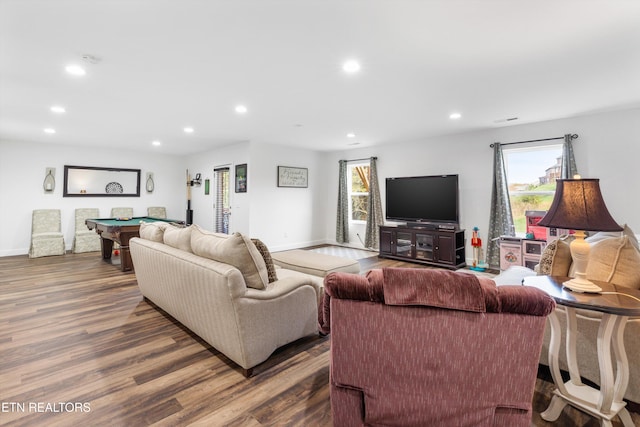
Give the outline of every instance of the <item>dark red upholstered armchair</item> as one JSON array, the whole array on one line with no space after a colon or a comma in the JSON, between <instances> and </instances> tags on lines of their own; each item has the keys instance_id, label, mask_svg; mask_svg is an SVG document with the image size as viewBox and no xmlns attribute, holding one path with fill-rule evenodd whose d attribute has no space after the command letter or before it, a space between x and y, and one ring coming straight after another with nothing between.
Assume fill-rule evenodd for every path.
<instances>
[{"instance_id":1,"label":"dark red upholstered armchair","mask_svg":"<svg viewBox=\"0 0 640 427\"><path fill-rule=\"evenodd\" d=\"M331 334L330 396L334 426L345 426L530 426L533 394L546 317L555 307L554 301L546 294L536 289L519 286L496 287L493 281L468 274L437 270L391 268L371 271L365 276L334 272L325 278L325 295L319 321L323 332Z\"/></svg>"}]
</instances>

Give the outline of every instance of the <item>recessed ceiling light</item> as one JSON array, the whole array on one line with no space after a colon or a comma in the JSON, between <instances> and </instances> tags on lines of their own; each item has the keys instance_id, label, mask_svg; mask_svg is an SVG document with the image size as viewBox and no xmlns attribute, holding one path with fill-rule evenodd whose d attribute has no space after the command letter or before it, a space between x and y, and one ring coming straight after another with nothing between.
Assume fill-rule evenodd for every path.
<instances>
[{"instance_id":1,"label":"recessed ceiling light","mask_svg":"<svg viewBox=\"0 0 640 427\"><path fill-rule=\"evenodd\" d=\"M154 140L152 143L152 145L156 146L160 146L161 144L161 142L157 140Z\"/></svg>"},{"instance_id":2,"label":"recessed ceiling light","mask_svg":"<svg viewBox=\"0 0 640 427\"><path fill-rule=\"evenodd\" d=\"M47 128L43 129L44 132L48 134L54 134L56 133L55 129L51 128Z\"/></svg>"},{"instance_id":3,"label":"recessed ceiling light","mask_svg":"<svg viewBox=\"0 0 640 427\"><path fill-rule=\"evenodd\" d=\"M454 113L450 114L449 118L454 120L459 119L461 118L461 114L459 113Z\"/></svg>"},{"instance_id":4,"label":"recessed ceiling light","mask_svg":"<svg viewBox=\"0 0 640 427\"><path fill-rule=\"evenodd\" d=\"M60 113L58 114L66 113L66 109L64 107L56 105L52 106L49 110L55 113Z\"/></svg>"},{"instance_id":5,"label":"recessed ceiling light","mask_svg":"<svg viewBox=\"0 0 640 427\"><path fill-rule=\"evenodd\" d=\"M343 63L343 70L347 73L351 74L356 73L361 70L361 66L359 62L355 60L347 60L347 61Z\"/></svg>"},{"instance_id":6,"label":"recessed ceiling light","mask_svg":"<svg viewBox=\"0 0 640 427\"><path fill-rule=\"evenodd\" d=\"M355 60L347 60L347 61L343 63L343 70L347 73L351 74L359 72L361 68L361 66L359 62Z\"/></svg>"},{"instance_id":7,"label":"recessed ceiling light","mask_svg":"<svg viewBox=\"0 0 640 427\"><path fill-rule=\"evenodd\" d=\"M353 133L348 133L346 136L349 138L355 138L356 135Z\"/></svg>"},{"instance_id":8,"label":"recessed ceiling light","mask_svg":"<svg viewBox=\"0 0 640 427\"><path fill-rule=\"evenodd\" d=\"M65 69L67 73L78 76L84 76L86 73L85 69L78 65L73 64L66 66L66 68Z\"/></svg>"},{"instance_id":9,"label":"recessed ceiling light","mask_svg":"<svg viewBox=\"0 0 640 427\"><path fill-rule=\"evenodd\" d=\"M242 105L239 105L235 107L235 111L240 114L243 114L247 112L248 110L246 106Z\"/></svg>"},{"instance_id":10,"label":"recessed ceiling light","mask_svg":"<svg viewBox=\"0 0 640 427\"><path fill-rule=\"evenodd\" d=\"M185 133L193 133L194 131L195 130L191 127L187 127L183 128L183 130Z\"/></svg>"}]
</instances>

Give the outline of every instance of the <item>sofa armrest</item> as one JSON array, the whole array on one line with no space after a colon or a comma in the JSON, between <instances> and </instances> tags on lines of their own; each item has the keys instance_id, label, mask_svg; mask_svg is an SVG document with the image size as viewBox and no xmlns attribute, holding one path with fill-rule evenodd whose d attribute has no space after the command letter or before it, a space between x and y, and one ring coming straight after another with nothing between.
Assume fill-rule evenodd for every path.
<instances>
[{"instance_id":1,"label":"sofa armrest","mask_svg":"<svg viewBox=\"0 0 640 427\"><path fill-rule=\"evenodd\" d=\"M324 286L325 294L333 298L365 301L378 302L384 303L383 282L382 270L377 269L368 271L365 276L349 273L337 272L331 273L324 278Z\"/></svg>"},{"instance_id":2,"label":"sofa armrest","mask_svg":"<svg viewBox=\"0 0 640 427\"><path fill-rule=\"evenodd\" d=\"M244 296L233 299L236 313L235 320L238 327L238 340L241 344L243 362L241 366L251 367L263 361L280 346L294 341L298 339L318 332L317 321L318 312L316 290L309 280L293 277L281 279L270 284L268 289L264 290L247 289Z\"/></svg>"}]
</instances>

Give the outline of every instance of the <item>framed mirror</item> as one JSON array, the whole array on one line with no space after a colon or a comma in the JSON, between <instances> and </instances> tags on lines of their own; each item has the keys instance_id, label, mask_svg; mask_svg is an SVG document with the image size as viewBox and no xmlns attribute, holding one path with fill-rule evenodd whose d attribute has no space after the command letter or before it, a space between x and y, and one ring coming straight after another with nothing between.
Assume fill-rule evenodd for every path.
<instances>
[{"instance_id":1,"label":"framed mirror","mask_svg":"<svg viewBox=\"0 0 640 427\"><path fill-rule=\"evenodd\" d=\"M64 165L64 178L63 197L140 197L140 189L141 169L130 169L99 167L77 166L72 166Z\"/></svg>"}]
</instances>

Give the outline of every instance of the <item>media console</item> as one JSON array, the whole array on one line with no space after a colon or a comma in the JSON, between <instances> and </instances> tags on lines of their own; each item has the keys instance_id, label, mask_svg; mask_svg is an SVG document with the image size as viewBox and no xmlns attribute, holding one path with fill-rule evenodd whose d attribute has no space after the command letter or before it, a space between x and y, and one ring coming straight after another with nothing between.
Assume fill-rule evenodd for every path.
<instances>
[{"instance_id":1,"label":"media console","mask_svg":"<svg viewBox=\"0 0 640 427\"><path fill-rule=\"evenodd\" d=\"M448 228L421 227L414 225L409 226L380 226L380 242L379 257L395 259L453 269L461 268L466 266L465 255L465 241L464 230Z\"/></svg>"}]
</instances>

